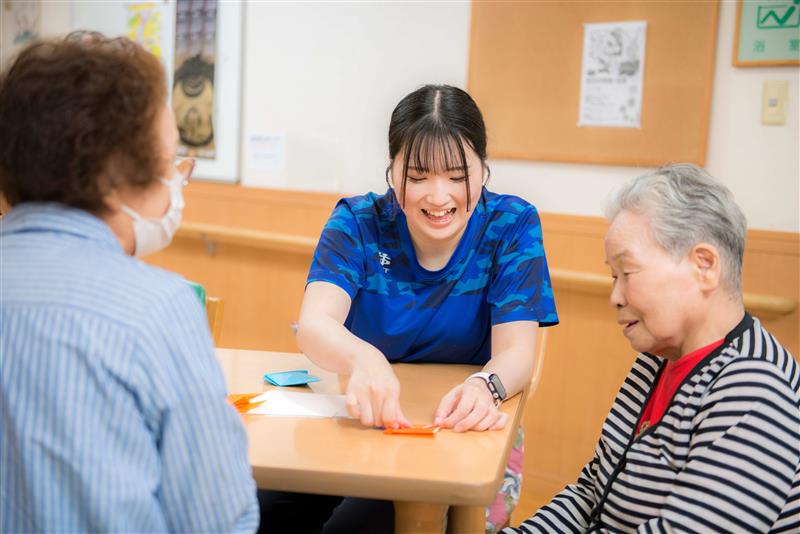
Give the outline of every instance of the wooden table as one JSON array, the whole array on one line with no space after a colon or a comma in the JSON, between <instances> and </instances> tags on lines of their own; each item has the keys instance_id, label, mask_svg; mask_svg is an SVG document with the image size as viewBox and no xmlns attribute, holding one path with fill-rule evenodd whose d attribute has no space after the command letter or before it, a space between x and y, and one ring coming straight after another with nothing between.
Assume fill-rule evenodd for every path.
<instances>
[{"instance_id":1,"label":"wooden table","mask_svg":"<svg viewBox=\"0 0 800 534\"><path fill-rule=\"evenodd\" d=\"M299 418L245 415L244 420L249 440L249 456L257 486L265 489L394 500L397 532L442 532L449 504L448 532L483 533L485 528L484 508L493 501L501 482L524 404L523 395L518 395L503 404L502 410L509 415L509 423L500 431L456 433L442 429L434 438L385 435L381 430L363 427L358 420L340 419ZM230 393L263 392L271 388L262 378L265 372L304 369L323 379L306 387L289 390L339 394L344 392L345 379L318 367L301 354L222 349L216 350ZM393 368L401 384L401 406L405 415L415 424L431 424L439 400L452 387L476 370L475 366L435 364L394 364Z\"/></svg>"}]
</instances>

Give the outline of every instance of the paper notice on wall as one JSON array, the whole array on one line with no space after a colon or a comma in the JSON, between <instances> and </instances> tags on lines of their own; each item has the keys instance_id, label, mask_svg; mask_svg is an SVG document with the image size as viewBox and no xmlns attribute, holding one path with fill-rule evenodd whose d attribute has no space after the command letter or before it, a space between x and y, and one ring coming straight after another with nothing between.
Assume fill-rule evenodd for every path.
<instances>
[{"instance_id":1,"label":"paper notice on wall","mask_svg":"<svg viewBox=\"0 0 800 534\"><path fill-rule=\"evenodd\" d=\"M13 25L13 45L20 47L24 46L38 38L40 19L40 4L39 0L6 0L3 7L6 11L10 11L10 18ZM5 38L1 41L5 44Z\"/></svg>"},{"instance_id":2,"label":"paper notice on wall","mask_svg":"<svg viewBox=\"0 0 800 534\"><path fill-rule=\"evenodd\" d=\"M286 143L286 135L283 133L251 133L248 138L248 165L249 169L257 171L279 171L284 170L286 161L285 155Z\"/></svg>"},{"instance_id":3,"label":"paper notice on wall","mask_svg":"<svg viewBox=\"0 0 800 534\"><path fill-rule=\"evenodd\" d=\"M584 24L584 38L581 77L580 105L578 126L641 128L641 117L646 36L646 21L628 21L622 22Z\"/></svg>"},{"instance_id":4,"label":"paper notice on wall","mask_svg":"<svg viewBox=\"0 0 800 534\"><path fill-rule=\"evenodd\" d=\"M284 188L288 186L286 174L286 132L253 132L246 135L246 164L241 180L242 185L250 187L273 188Z\"/></svg>"}]
</instances>

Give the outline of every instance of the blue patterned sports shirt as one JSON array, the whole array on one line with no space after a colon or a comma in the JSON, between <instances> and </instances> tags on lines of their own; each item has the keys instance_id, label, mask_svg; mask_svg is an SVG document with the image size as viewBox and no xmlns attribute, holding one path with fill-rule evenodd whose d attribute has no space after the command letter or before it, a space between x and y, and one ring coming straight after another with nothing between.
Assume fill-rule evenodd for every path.
<instances>
[{"instance_id":1,"label":"blue patterned sports shirt","mask_svg":"<svg viewBox=\"0 0 800 534\"><path fill-rule=\"evenodd\" d=\"M495 194L485 190L452 257L444 268L435 272L426 270L418 263L404 214L391 190L381 196L372 193L340 200L322 232L309 273L308 282L323 281L335 284L348 293L353 301L345 325L355 335L377 347L391 362L434 362L484 365L491 358L491 326L514 321L538 321L541 326L554 326L558 321L543 244L540 220L534 206L515 196Z\"/></svg>"}]
</instances>

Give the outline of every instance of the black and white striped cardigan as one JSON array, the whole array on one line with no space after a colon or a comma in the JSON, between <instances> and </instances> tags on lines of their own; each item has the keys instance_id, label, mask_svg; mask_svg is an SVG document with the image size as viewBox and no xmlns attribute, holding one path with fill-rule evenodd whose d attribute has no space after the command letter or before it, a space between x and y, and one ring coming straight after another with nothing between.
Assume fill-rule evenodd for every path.
<instances>
[{"instance_id":1,"label":"black and white striped cardigan","mask_svg":"<svg viewBox=\"0 0 800 534\"><path fill-rule=\"evenodd\" d=\"M568 486L517 529L506 529L503 533L522 532L800 532L800 365L757 320L746 314L740 324L729 333L722 345L707 356L681 384L661 420L635 439L634 430L662 369L665 360L648 354L640 354L623 384L604 423L594 457L583 469L576 483Z\"/></svg>"}]
</instances>

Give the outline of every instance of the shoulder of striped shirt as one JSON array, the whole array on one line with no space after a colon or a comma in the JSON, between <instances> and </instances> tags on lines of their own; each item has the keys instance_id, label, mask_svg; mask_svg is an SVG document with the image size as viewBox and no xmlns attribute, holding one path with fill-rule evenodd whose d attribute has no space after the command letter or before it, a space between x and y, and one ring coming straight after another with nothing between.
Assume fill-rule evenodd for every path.
<instances>
[{"instance_id":1,"label":"shoulder of striped shirt","mask_svg":"<svg viewBox=\"0 0 800 534\"><path fill-rule=\"evenodd\" d=\"M780 377L785 380L789 387L794 391L796 399L800 399L800 366L791 353L782 346L778 340L755 319L753 325L736 338L731 346L727 347L721 354L731 357L730 363L740 363L744 360L753 360L753 362L763 362L774 367L776 377ZM759 368L764 369L763 364L752 367L755 372Z\"/></svg>"},{"instance_id":2,"label":"shoulder of striped shirt","mask_svg":"<svg viewBox=\"0 0 800 534\"><path fill-rule=\"evenodd\" d=\"M783 347L777 339L761 325L758 319L754 319L753 324L730 342L718 355L705 363L703 368L698 369L700 375L710 372L714 375L719 375L730 365L735 363L739 364L747 360L758 361L773 366L777 375L782 376L793 390L800 396L800 366L791 353ZM662 360L658 357L645 353L640 353L635 361L625 381L634 375L653 384Z\"/></svg>"}]
</instances>

